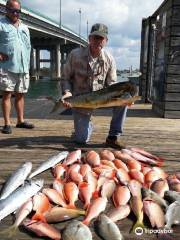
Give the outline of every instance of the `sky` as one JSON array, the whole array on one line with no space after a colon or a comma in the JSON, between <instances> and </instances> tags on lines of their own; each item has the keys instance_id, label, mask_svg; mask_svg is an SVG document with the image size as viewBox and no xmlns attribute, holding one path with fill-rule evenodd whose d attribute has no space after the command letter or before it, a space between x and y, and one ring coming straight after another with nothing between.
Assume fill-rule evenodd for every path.
<instances>
[{"instance_id":1,"label":"sky","mask_svg":"<svg viewBox=\"0 0 180 240\"><path fill-rule=\"evenodd\" d=\"M131 65L134 69L139 68L140 58L141 29L142 18L146 18L154 13L156 9L160 6L163 0L92 0L61 0L61 23L79 34L81 30L81 35L86 38L89 31L94 23L103 23L107 25L109 30L107 50L111 52L115 59L118 69L128 69ZM21 0L22 5L39 12L59 22L60 20L60 0ZM81 15L79 12L81 8ZM81 18L81 25L80 22L80 16Z\"/></svg>"}]
</instances>

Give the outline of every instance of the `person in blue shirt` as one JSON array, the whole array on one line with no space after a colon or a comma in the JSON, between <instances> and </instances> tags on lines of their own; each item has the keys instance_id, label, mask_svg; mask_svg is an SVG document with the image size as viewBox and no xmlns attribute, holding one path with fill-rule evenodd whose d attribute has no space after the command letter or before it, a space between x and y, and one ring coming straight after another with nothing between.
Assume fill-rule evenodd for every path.
<instances>
[{"instance_id":1,"label":"person in blue shirt","mask_svg":"<svg viewBox=\"0 0 180 240\"><path fill-rule=\"evenodd\" d=\"M11 100L12 92L15 96L15 106L17 114L17 121L16 128L25 128L30 129L34 128L34 125L25 121L24 120L24 93L28 92L29 84L29 76L30 54L31 48L29 31L26 25L23 24L19 18L21 11L21 3L17 0L8 0L6 4L6 16L0 19L0 90L2 93L2 108L4 120L4 126L1 133L8 134L12 133L11 123L10 119L11 107Z\"/></svg>"}]
</instances>

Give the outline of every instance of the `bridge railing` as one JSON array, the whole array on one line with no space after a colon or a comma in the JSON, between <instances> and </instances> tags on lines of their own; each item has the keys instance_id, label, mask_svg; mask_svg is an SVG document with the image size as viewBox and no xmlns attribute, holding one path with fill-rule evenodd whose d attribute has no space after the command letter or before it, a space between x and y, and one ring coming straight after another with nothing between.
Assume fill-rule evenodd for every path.
<instances>
[{"instance_id":1,"label":"bridge railing","mask_svg":"<svg viewBox=\"0 0 180 240\"><path fill-rule=\"evenodd\" d=\"M50 18L37 11L32 10L25 7L22 8L21 19L26 21L32 24L34 24L40 27L43 27L51 31L53 31L61 35L66 38L67 37L78 40L78 41L84 45L88 44L87 43L87 41L85 38L81 37L76 33L70 29L62 25L61 28L59 25L57 21L53 20ZM0 1L0 13L4 14L6 12L5 9L5 1L1 0Z\"/></svg>"},{"instance_id":2,"label":"bridge railing","mask_svg":"<svg viewBox=\"0 0 180 240\"><path fill-rule=\"evenodd\" d=\"M58 21L55 20L43 14L38 11L33 10L26 7L23 7L23 12L27 14L30 13L31 13L31 15L33 14L34 16L46 21L47 22L48 22L53 25L59 28L63 28L62 29L70 32L79 37L79 36L76 32L64 25L62 25L60 26L58 22ZM82 39L86 40L85 38L81 37Z\"/></svg>"}]
</instances>

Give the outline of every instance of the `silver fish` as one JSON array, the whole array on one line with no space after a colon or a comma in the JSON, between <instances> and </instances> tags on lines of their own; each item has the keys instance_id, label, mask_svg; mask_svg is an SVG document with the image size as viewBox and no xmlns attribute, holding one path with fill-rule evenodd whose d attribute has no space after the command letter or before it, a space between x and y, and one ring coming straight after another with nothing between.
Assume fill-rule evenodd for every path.
<instances>
[{"instance_id":1,"label":"silver fish","mask_svg":"<svg viewBox=\"0 0 180 240\"><path fill-rule=\"evenodd\" d=\"M41 173L54 166L65 159L67 156L69 152L68 151L64 151L59 153L58 154L51 157L46 161L41 164L40 165L34 172L30 174L29 178L32 178L37 175Z\"/></svg>"},{"instance_id":2,"label":"silver fish","mask_svg":"<svg viewBox=\"0 0 180 240\"><path fill-rule=\"evenodd\" d=\"M164 198L171 202L178 201L180 202L180 193L175 191L166 191L164 195Z\"/></svg>"},{"instance_id":3,"label":"silver fish","mask_svg":"<svg viewBox=\"0 0 180 240\"><path fill-rule=\"evenodd\" d=\"M101 214L98 219L97 224L95 227L95 231L96 229L98 233L104 240L122 240L124 239L117 225L108 217L104 214Z\"/></svg>"},{"instance_id":4,"label":"silver fish","mask_svg":"<svg viewBox=\"0 0 180 240\"><path fill-rule=\"evenodd\" d=\"M151 199L155 201L157 203L162 207L166 209L168 208L168 206L167 202L156 193L153 191L149 189L143 188L141 189L143 190L141 190L143 198L147 198L146 197Z\"/></svg>"},{"instance_id":5,"label":"silver fish","mask_svg":"<svg viewBox=\"0 0 180 240\"><path fill-rule=\"evenodd\" d=\"M24 204L27 200L33 196L42 189L44 181L42 180L38 180L34 181L32 180L25 183L24 186L20 187L13 192L6 198L2 200L0 200L0 221L4 218L10 214L14 212Z\"/></svg>"},{"instance_id":6,"label":"silver fish","mask_svg":"<svg viewBox=\"0 0 180 240\"><path fill-rule=\"evenodd\" d=\"M131 104L137 100L141 99L137 94L137 87L134 85L128 82L124 83L117 83L102 89L93 92L80 95L72 97L66 99L67 102L71 103L72 107L79 108L88 108L93 109L105 107L110 107L126 105ZM52 113L63 107L63 105L62 101L57 101L52 98L53 97L48 97L48 99L53 101L55 104L51 112Z\"/></svg>"},{"instance_id":7,"label":"silver fish","mask_svg":"<svg viewBox=\"0 0 180 240\"><path fill-rule=\"evenodd\" d=\"M165 228L171 229L171 226L174 225L179 225L180 223L180 202L178 201L176 201L170 205L169 206L168 208L165 216L166 222Z\"/></svg>"},{"instance_id":8,"label":"silver fish","mask_svg":"<svg viewBox=\"0 0 180 240\"><path fill-rule=\"evenodd\" d=\"M21 185L22 185L27 177L31 171L32 167L32 163L31 162L27 162L19 167L18 169L14 171L5 183L1 192L0 199L0 200L4 199L8 196Z\"/></svg>"},{"instance_id":9,"label":"silver fish","mask_svg":"<svg viewBox=\"0 0 180 240\"><path fill-rule=\"evenodd\" d=\"M63 232L62 236L63 240L92 240L92 234L90 230L86 225L79 221L75 220L74 220L68 224Z\"/></svg>"},{"instance_id":10,"label":"silver fish","mask_svg":"<svg viewBox=\"0 0 180 240\"><path fill-rule=\"evenodd\" d=\"M14 239L13 237L16 233L20 224L22 223L31 212L33 209L33 205L32 198L31 198L19 208L16 213L16 219L13 225L12 225L6 229L1 231L0 232L0 238L4 236L6 236L8 240L9 239Z\"/></svg>"}]
</instances>

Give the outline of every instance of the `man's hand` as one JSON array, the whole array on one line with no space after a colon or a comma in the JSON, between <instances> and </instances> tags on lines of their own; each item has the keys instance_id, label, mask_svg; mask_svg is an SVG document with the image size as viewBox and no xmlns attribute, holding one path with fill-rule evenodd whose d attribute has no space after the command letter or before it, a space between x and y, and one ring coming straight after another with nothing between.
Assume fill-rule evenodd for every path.
<instances>
[{"instance_id":1,"label":"man's hand","mask_svg":"<svg viewBox=\"0 0 180 240\"><path fill-rule=\"evenodd\" d=\"M131 103L130 103L126 106L131 107L134 105L134 102L133 102Z\"/></svg>"},{"instance_id":2,"label":"man's hand","mask_svg":"<svg viewBox=\"0 0 180 240\"><path fill-rule=\"evenodd\" d=\"M6 54L0 53L0 61L7 61L8 60L8 56Z\"/></svg>"},{"instance_id":3,"label":"man's hand","mask_svg":"<svg viewBox=\"0 0 180 240\"><path fill-rule=\"evenodd\" d=\"M64 107L68 108L72 108L72 105L68 102L66 102L66 98L68 98L72 96L71 92L69 91L65 92L66 93L62 96L61 100L63 104Z\"/></svg>"}]
</instances>

